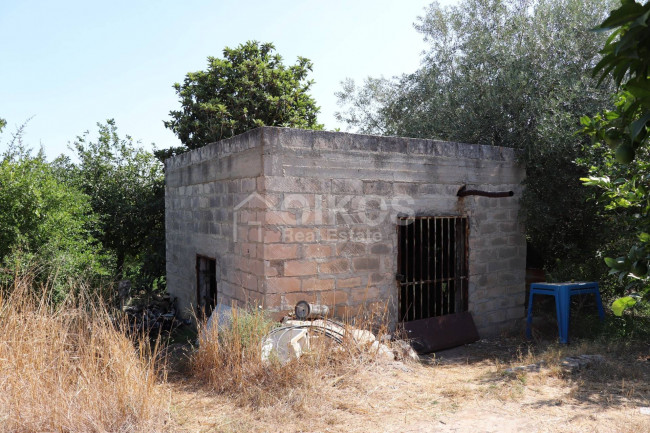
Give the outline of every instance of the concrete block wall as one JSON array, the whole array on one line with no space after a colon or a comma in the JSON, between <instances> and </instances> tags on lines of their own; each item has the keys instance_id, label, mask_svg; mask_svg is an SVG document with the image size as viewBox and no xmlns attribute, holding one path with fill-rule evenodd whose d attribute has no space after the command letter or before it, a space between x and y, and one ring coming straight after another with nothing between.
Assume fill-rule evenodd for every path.
<instances>
[{"instance_id":1,"label":"concrete block wall","mask_svg":"<svg viewBox=\"0 0 650 433\"><path fill-rule=\"evenodd\" d=\"M290 256L271 259L265 265L271 268L266 279L266 294L270 305L290 308L300 299L336 306L337 313L377 300L388 301L392 315L396 316L397 233L395 224L398 212L422 216L467 216L469 221L469 306L481 335L491 335L510 328L515 320L523 317L525 297L525 240L518 216L524 170L516 162L513 150L484 146L400 138L269 128L265 133L265 162L263 182L258 191L279 204L276 213L284 215L285 220L273 219L264 229L275 234L274 242L265 245L270 254L281 246L294 245ZM470 196L459 199L455 194L464 184L470 189L516 192L513 197L493 198Z\"/></svg>"},{"instance_id":2,"label":"concrete block wall","mask_svg":"<svg viewBox=\"0 0 650 433\"><path fill-rule=\"evenodd\" d=\"M219 235L201 233L185 245L220 245L215 251L223 251L218 262L219 296L226 300L246 301L260 298L269 309L291 309L299 299L328 304L339 316L371 302L387 302L392 316L396 319L397 213L405 213L420 216L467 216L469 220L469 307L481 335L491 335L507 329L524 314L525 238L517 216L524 170L516 162L512 149L423 140L265 127L227 141L229 150L220 150L221 142L207 147L202 156L184 156L185 163L174 160L168 163L168 200L172 200L172 209L168 211L168 228L184 227L168 235L168 283L170 291L183 292L178 285L194 277L194 268L180 263L170 247L180 246L189 226L176 222L180 218L194 218L195 201L187 200L184 180L197 178L186 173L176 188L170 180L170 170L191 170L189 166L198 165L219 166L218 172L229 166L247 168L204 178L211 185L235 182L229 197L216 214L198 213L199 219L228 217L219 221L220 227L232 227L233 207L251 190L258 195L237 211L237 242L222 231ZM464 184L470 189L494 191L513 190L516 194L510 198L457 197L456 193ZM209 200L210 190L202 195ZM229 164L223 158L233 158Z\"/></svg>"},{"instance_id":3,"label":"concrete block wall","mask_svg":"<svg viewBox=\"0 0 650 433\"><path fill-rule=\"evenodd\" d=\"M195 265L197 254L216 259L218 301L227 303L236 302L259 302L263 299L262 291L263 262L258 254L262 244L254 237L250 237L246 227L241 228L235 237L233 224L234 208L256 190L258 178L263 174L262 155L259 137L260 131L256 130L221 142L166 160L166 191L165 195L167 280L168 291L175 297L181 316L190 317L196 304L197 282ZM255 200L251 200L239 209L242 218L246 219L263 207Z\"/></svg>"}]
</instances>

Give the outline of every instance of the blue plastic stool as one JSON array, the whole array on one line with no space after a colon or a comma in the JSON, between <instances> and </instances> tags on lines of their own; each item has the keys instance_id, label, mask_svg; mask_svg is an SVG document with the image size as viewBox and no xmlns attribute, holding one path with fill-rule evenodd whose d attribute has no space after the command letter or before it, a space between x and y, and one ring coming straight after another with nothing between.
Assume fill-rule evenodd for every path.
<instances>
[{"instance_id":1,"label":"blue plastic stool","mask_svg":"<svg viewBox=\"0 0 650 433\"><path fill-rule=\"evenodd\" d=\"M593 293L596 297L598 312L601 321L604 321L604 312L601 298L597 282L579 282L575 283L531 283L530 290L528 308L526 332L526 338L531 339L532 310L534 295L551 295L555 297L556 303L556 311L559 333L559 337L560 343L567 344L568 342L570 313L570 298L572 295Z\"/></svg>"}]
</instances>

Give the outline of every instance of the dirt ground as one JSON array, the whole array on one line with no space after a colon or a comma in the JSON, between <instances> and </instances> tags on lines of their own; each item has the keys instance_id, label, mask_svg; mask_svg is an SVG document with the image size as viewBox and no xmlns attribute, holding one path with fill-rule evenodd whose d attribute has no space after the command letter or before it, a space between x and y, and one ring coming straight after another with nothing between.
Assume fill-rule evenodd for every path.
<instances>
[{"instance_id":1,"label":"dirt ground","mask_svg":"<svg viewBox=\"0 0 650 433\"><path fill-rule=\"evenodd\" d=\"M531 346L518 340L480 340L471 345L440 352L425 358L419 363L410 363L378 361L360 366L353 373L322 384L316 389L290 391L270 407L252 408L238 403L231 397L213 393L183 374L171 374L170 386L172 409L170 431L185 432L501 432L650 432L650 414L642 413L641 408L650 406L650 345L623 348L591 344L563 346L552 344ZM605 359L572 371L561 368L561 358L577 354L601 354ZM506 368L534 363L545 362L538 371L507 373Z\"/></svg>"}]
</instances>

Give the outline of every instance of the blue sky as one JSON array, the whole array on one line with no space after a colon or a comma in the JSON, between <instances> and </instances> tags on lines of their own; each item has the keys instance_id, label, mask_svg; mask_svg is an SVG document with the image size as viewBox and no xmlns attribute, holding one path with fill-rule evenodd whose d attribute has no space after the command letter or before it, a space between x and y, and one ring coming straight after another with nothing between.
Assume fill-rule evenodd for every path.
<instances>
[{"instance_id":1,"label":"blue sky","mask_svg":"<svg viewBox=\"0 0 650 433\"><path fill-rule=\"evenodd\" d=\"M153 142L160 148L179 145L178 140L162 123L179 104L172 85L182 81L187 72L205 69L207 56L221 57L224 46L234 47L247 40L273 42L287 64L293 64L299 55L311 59L314 64L312 94L321 108L319 119L329 130L340 126L333 117L338 108L334 94L340 87L340 81L348 77L361 81L368 76L391 76L416 70L424 43L412 24L430 2L425 0L370 0L288 1L284 0L248 1L115 1L111 2L2 0L0 9L0 117L9 121L0 143L0 152L5 147L9 133L33 115L26 128L25 141L33 148L43 147L50 158L67 151L67 143L87 130L95 131L97 122L114 117L121 135L128 134L146 146ZM457 0L446 0L439 3L453 3Z\"/></svg>"}]
</instances>

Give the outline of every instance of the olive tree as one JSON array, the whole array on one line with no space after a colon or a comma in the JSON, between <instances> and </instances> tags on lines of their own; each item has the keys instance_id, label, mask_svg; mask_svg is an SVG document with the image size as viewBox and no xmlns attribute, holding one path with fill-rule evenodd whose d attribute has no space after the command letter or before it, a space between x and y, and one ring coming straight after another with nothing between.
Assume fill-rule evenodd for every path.
<instances>
[{"instance_id":1,"label":"olive tree","mask_svg":"<svg viewBox=\"0 0 650 433\"><path fill-rule=\"evenodd\" d=\"M94 140L88 132L77 138L72 145L77 154L78 162L73 163L69 160L60 160L61 173L66 180L89 196L92 209L98 219L94 233L106 252L114 258L113 274L116 279L127 277L136 279L136 287L148 289L164 280L165 268L164 217L164 177L162 165L151 153L139 147L130 136L120 137L114 120L110 119L104 124L98 123L98 137Z\"/></svg>"},{"instance_id":2,"label":"olive tree","mask_svg":"<svg viewBox=\"0 0 650 433\"><path fill-rule=\"evenodd\" d=\"M589 278L605 270L600 261L591 259L610 233L604 231L604 222L598 211L600 205L595 201L587 201L589 195L578 179L588 171L575 161L584 156L585 137L574 133L580 129L580 115L596 113L611 105L612 83L606 79L599 85L591 73L598 61L598 53L608 35L589 31L607 16L612 2L600 0L463 0L458 5L442 7L434 1L414 26L423 36L428 45L418 70L392 79L370 78L360 86L350 80L345 81L338 97L343 109L337 114L340 120L359 132L437 139L517 148L527 171L526 190L523 199L527 236L533 251L543 259L541 264L557 278Z\"/></svg>"}]
</instances>

